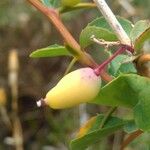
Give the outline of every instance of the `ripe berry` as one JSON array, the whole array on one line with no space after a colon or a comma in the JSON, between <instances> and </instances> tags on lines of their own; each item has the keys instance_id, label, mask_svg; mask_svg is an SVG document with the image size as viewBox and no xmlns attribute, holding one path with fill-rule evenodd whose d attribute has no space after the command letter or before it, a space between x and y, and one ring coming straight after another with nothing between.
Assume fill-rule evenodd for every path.
<instances>
[{"instance_id":1,"label":"ripe berry","mask_svg":"<svg viewBox=\"0 0 150 150\"><path fill-rule=\"evenodd\" d=\"M100 89L101 85L101 78L95 74L94 70L88 67L86 68L82 68L74 71L66 75L59 81L57 85L48 92L44 100L45 103L52 108L57 109L61 109L70 107L83 103L93 100L97 95ZM40 106L41 105L41 101L40 100L37 104Z\"/></svg>"}]
</instances>

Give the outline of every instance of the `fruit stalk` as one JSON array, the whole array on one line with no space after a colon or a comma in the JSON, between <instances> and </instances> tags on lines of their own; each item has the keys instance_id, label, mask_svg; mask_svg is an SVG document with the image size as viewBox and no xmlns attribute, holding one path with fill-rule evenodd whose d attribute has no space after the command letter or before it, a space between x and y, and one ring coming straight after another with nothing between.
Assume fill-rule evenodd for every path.
<instances>
[{"instance_id":1,"label":"fruit stalk","mask_svg":"<svg viewBox=\"0 0 150 150\"><path fill-rule=\"evenodd\" d=\"M66 75L59 81L57 85L48 92L45 98L38 101L37 104L38 107L47 105L55 109L62 109L72 107L82 103L88 102L94 99L98 94L100 90L101 84L101 71L103 71L104 67L109 63L118 55L126 50L126 49L130 51L132 50L131 48L125 45L121 45L121 47L115 52L113 56L112 56L103 63L98 67L95 69L89 68L89 67L76 70Z\"/></svg>"},{"instance_id":2,"label":"fruit stalk","mask_svg":"<svg viewBox=\"0 0 150 150\"><path fill-rule=\"evenodd\" d=\"M101 74L101 71L112 61L115 57L122 53L126 50L127 50L132 53L133 53L133 49L129 46L125 45L121 45L121 47L108 59L101 64L95 69L94 70L95 74L98 76L102 75Z\"/></svg>"}]
</instances>

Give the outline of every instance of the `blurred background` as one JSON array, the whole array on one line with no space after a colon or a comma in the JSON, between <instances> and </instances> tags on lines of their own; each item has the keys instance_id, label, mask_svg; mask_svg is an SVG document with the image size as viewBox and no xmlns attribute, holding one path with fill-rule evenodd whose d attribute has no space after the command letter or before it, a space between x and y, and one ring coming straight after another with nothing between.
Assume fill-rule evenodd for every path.
<instances>
[{"instance_id":1,"label":"blurred background","mask_svg":"<svg viewBox=\"0 0 150 150\"><path fill-rule=\"evenodd\" d=\"M67 57L48 58L34 59L29 57L30 53L34 50L54 44L63 44L63 40L52 24L48 21L46 17L32 7L24 0L2 0L0 3L0 150L10 150L15 149L15 142L11 135L16 135L16 137L22 137L23 149L28 150L67 150L68 145L70 140L74 138L75 134L82 123L88 118L101 112L105 112L108 108L91 105L84 105L70 109L64 110L53 110L46 107L44 108L37 108L36 101L42 97L44 97L48 90L56 84L63 75L71 59ZM142 19L148 19L150 16L150 0L115 0L117 1L107 0L110 6L116 15L119 15L128 19L134 23L135 22ZM63 21L69 30L77 40L82 29L93 19L102 15L95 9L87 9L89 10L76 11L61 15ZM123 136L123 132L118 132L88 149L95 150L116 150L118 145L121 141ZM150 150L150 138L148 134L144 134L133 142L127 149L130 150ZM17 50L19 67L11 69L10 54L15 55ZM17 73L17 79L16 83L11 83L11 77L15 69ZM88 49L95 49L93 56L100 56L97 46L93 46ZM117 113L122 113L125 111L119 110ZM9 126L11 120L13 127ZM77 64L74 68L81 66ZM103 60L107 56L103 55ZM18 101L16 105L16 100ZM18 138L18 143L20 142Z\"/></svg>"}]
</instances>

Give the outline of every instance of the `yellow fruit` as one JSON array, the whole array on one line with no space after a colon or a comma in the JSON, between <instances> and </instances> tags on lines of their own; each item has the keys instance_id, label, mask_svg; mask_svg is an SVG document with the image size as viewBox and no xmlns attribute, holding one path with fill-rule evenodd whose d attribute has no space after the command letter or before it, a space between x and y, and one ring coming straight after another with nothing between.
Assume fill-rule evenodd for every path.
<instances>
[{"instance_id":1,"label":"yellow fruit","mask_svg":"<svg viewBox=\"0 0 150 150\"><path fill-rule=\"evenodd\" d=\"M61 0L61 2L62 6L71 7L81 2L79 1L81 0Z\"/></svg>"},{"instance_id":2,"label":"yellow fruit","mask_svg":"<svg viewBox=\"0 0 150 150\"><path fill-rule=\"evenodd\" d=\"M83 103L88 102L94 99L97 95L100 89L101 83L101 78L95 74L93 69L89 68L83 68L74 71L68 74L61 79L57 85L48 92L44 101L47 105L54 109L60 109L67 108ZM39 103L38 105L40 105Z\"/></svg>"}]
</instances>

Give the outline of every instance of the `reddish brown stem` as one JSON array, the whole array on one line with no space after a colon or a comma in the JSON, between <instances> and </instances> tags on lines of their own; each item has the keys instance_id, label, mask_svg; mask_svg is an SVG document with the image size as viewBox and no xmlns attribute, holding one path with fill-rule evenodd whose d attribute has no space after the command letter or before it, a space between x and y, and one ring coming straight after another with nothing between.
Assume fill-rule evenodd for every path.
<instances>
[{"instance_id":1,"label":"reddish brown stem","mask_svg":"<svg viewBox=\"0 0 150 150\"><path fill-rule=\"evenodd\" d=\"M46 16L47 16L50 21L54 24L56 28L62 36L66 42L79 56L79 61L93 68L95 68L97 66L96 62L92 59L90 55L89 55L84 51L82 51L80 46L67 29L62 22L59 16L59 14L56 10L51 8L51 9L46 7L41 3L37 0L27 0L27 1L41 12ZM104 80L108 82L112 80L111 76L108 74L103 70L102 72L101 70L101 75Z\"/></svg>"},{"instance_id":2,"label":"reddish brown stem","mask_svg":"<svg viewBox=\"0 0 150 150\"><path fill-rule=\"evenodd\" d=\"M134 132L127 137L123 142L121 146L120 150L122 150L130 143L144 132L140 130L138 130Z\"/></svg>"},{"instance_id":3,"label":"reddish brown stem","mask_svg":"<svg viewBox=\"0 0 150 150\"><path fill-rule=\"evenodd\" d=\"M37 0L26 0L28 1L41 12L50 19L53 24L54 24L56 28L62 36L64 39L69 45L70 46L74 49L76 49L76 50L79 54L81 53L80 46L68 31L60 19L58 12L54 9L50 8L48 8L43 5Z\"/></svg>"},{"instance_id":4,"label":"reddish brown stem","mask_svg":"<svg viewBox=\"0 0 150 150\"><path fill-rule=\"evenodd\" d=\"M48 17L48 18L54 25L61 35L65 41L72 49L77 55L80 62L89 66L93 68L94 67L96 66L96 62L90 57L92 56L87 55L87 53L83 51L82 51L80 46L70 33L64 25L61 20L59 16L59 15L58 11L52 8L48 8L43 5L37 0L26 0L28 1L41 12L46 16Z\"/></svg>"},{"instance_id":5,"label":"reddish brown stem","mask_svg":"<svg viewBox=\"0 0 150 150\"><path fill-rule=\"evenodd\" d=\"M87 52L82 51L80 46L70 33L64 25L61 20L59 16L59 15L58 11L52 8L48 8L43 5L37 0L27 0L35 7L46 16L47 16L50 21L52 22L63 38L69 47L71 47L74 52L77 56L79 61L84 64L89 66L93 68L96 66L96 62L91 58L91 56L86 53Z\"/></svg>"},{"instance_id":6,"label":"reddish brown stem","mask_svg":"<svg viewBox=\"0 0 150 150\"><path fill-rule=\"evenodd\" d=\"M103 70L101 70L101 75L102 79L103 79L108 82L112 81L113 79L113 77L108 74L108 73Z\"/></svg>"},{"instance_id":7,"label":"reddish brown stem","mask_svg":"<svg viewBox=\"0 0 150 150\"><path fill-rule=\"evenodd\" d=\"M108 59L101 64L94 70L97 76L98 74L98 76L101 75L103 69L117 56L122 53L126 50L131 51L129 52L133 52L133 49L130 47L126 45L121 45L121 47Z\"/></svg>"}]
</instances>

